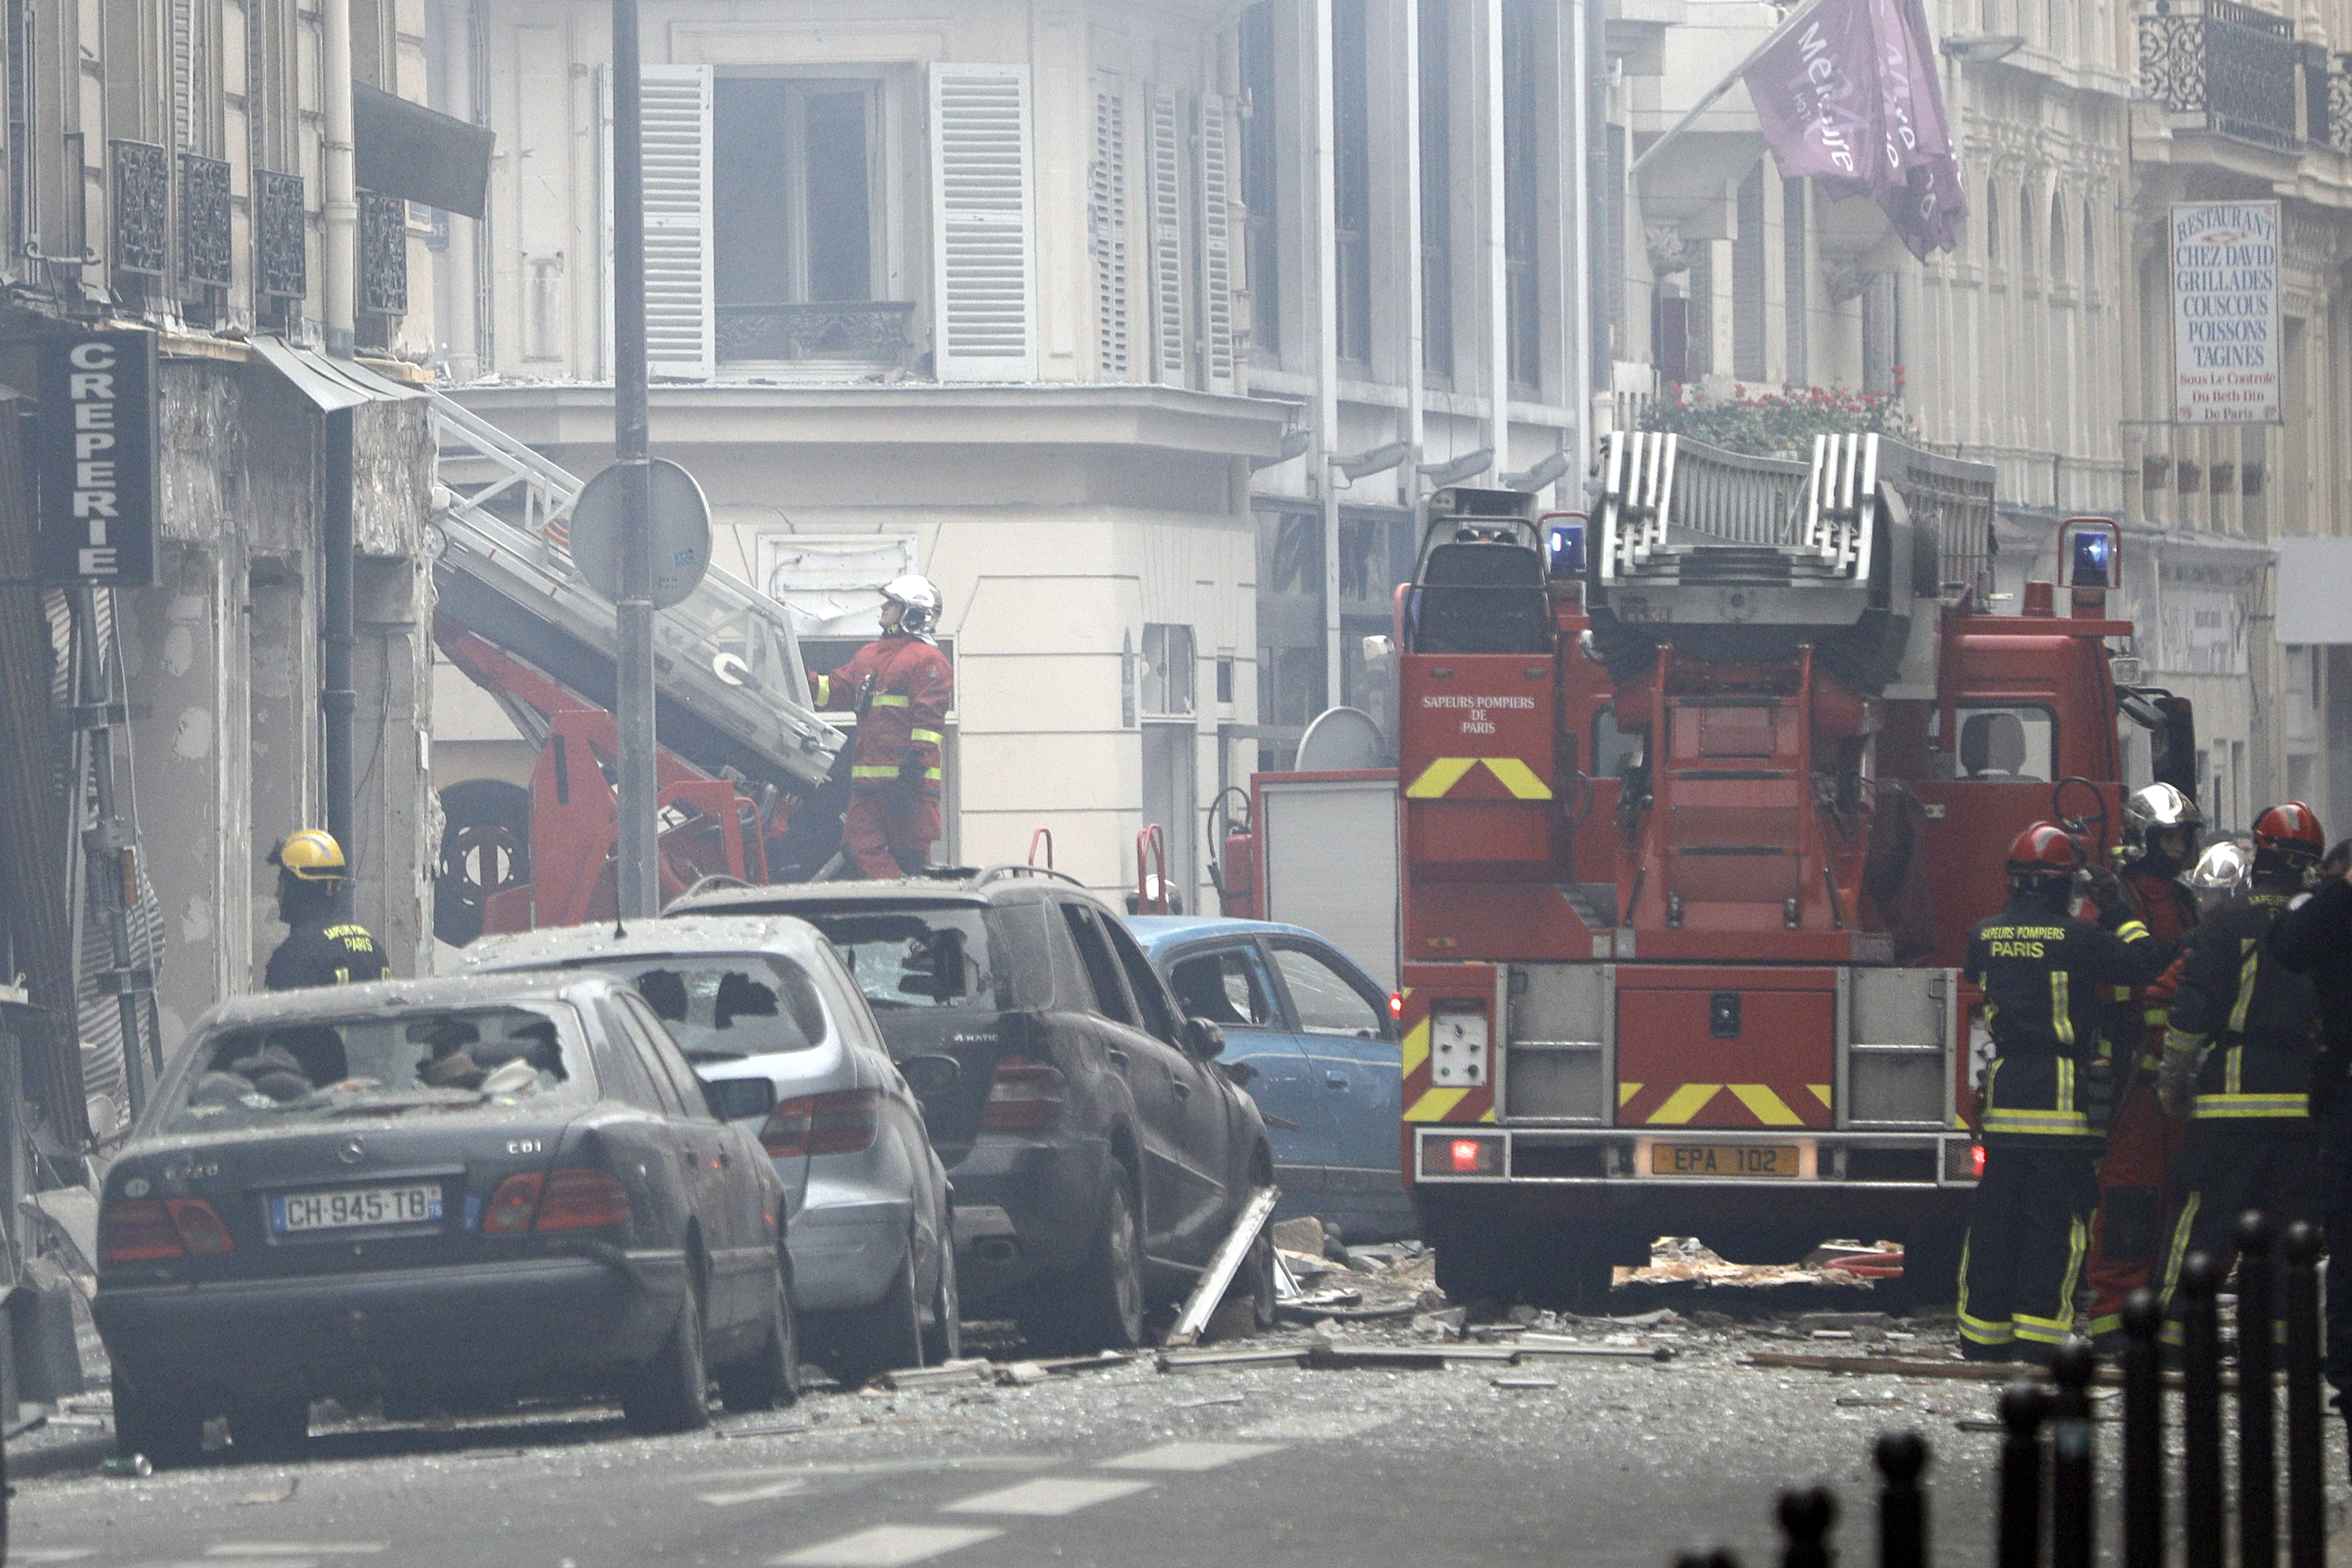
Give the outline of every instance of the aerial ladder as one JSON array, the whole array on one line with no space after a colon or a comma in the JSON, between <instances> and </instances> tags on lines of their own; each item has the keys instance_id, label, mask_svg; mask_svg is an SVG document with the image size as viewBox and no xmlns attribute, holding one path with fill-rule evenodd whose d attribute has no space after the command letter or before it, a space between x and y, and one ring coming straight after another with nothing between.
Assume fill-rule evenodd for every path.
<instances>
[{"instance_id":1,"label":"aerial ladder","mask_svg":"<svg viewBox=\"0 0 2352 1568\"><path fill-rule=\"evenodd\" d=\"M583 481L453 400L435 393L430 408L436 449L434 524L439 532L434 639L447 659L491 695L539 754L529 791L490 780L460 781L442 792L446 823L435 924L442 940L610 917L614 908L613 855L617 820L617 738L614 724L615 609L589 585L570 555L568 521ZM830 856L839 827L833 778L844 735L811 709L799 643L784 608L714 563L689 596L656 612L654 630L662 890L667 899L713 875L758 883L807 875Z\"/></svg>"}]
</instances>

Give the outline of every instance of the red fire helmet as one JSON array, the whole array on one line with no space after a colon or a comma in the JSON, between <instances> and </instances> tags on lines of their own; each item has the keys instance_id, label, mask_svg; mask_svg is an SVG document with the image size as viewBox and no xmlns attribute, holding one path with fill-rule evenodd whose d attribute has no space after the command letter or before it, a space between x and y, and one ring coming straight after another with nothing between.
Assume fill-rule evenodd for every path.
<instances>
[{"instance_id":1,"label":"red fire helmet","mask_svg":"<svg viewBox=\"0 0 2352 1568\"><path fill-rule=\"evenodd\" d=\"M2085 863L2080 844L2061 827L2045 821L2032 824L2019 835L2011 847L2007 865L2011 873L2037 873L2070 876Z\"/></svg>"},{"instance_id":2,"label":"red fire helmet","mask_svg":"<svg viewBox=\"0 0 2352 1568\"><path fill-rule=\"evenodd\" d=\"M2272 849L2316 859L2326 851L2325 835L2316 815L2305 803L2292 801L2264 810L2254 823L2252 830L2257 849Z\"/></svg>"}]
</instances>

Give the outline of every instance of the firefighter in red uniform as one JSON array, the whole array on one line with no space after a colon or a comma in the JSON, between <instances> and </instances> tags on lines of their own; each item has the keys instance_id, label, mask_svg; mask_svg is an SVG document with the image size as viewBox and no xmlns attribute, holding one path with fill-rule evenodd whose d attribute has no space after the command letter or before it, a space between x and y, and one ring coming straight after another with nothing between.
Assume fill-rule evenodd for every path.
<instances>
[{"instance_id":1,"label":"firefighter in red uniform","mask_svg":"<svg viewBox=\"0 0 2352 1568\"><path fill-rule=\"evenodd\" d=\"M849 799L844 815L842 856L864 877L880 879L915 874L921 869L940 833L941 746L946 714L952 702L951 666L929 635L938 623L942 598L927 578L908 574L884 585L883 634L831 673L809 678L819 710L853 710L858 718L852 745Z\"/></svg>"},{"instance_id":2,"label":"firefighter in red uniform","mask_svg":"<svg viewBox=\"0 0 2352 1568\"><path fill-rule=\"evenodd\" d=\"M2088 1329L2094 1337L2120 1336L2122 1305L2131 1291L2148 1285L2169 1203L2165 1172L2178 1151L2185 1125L2164 1114L2156 1096L2155 1075L2160 1068L2170 988L2160 980L2144 992L2123 992L2114 1045L2119 1071L2126 1083L2098 1170L2098 1206L2094 1217L2086 1278L2093 1290ZM2125 883L2167 966L2177 958L2200 911L2183 879L2197 859L2204 820L2195 803L2172 785L2158 783L2137 791L2124 804Z\"/></svg>"},{"instance_id":3,"label":"firefighter in red uniform","mask_svg":"<svg viewBox=\"0 0 2352 1568\"><path fill-rule=\"evenodd\" d=\"M2026 828L2009 849L2009 903L1970 933L1963 973L1978 987L1996 1052L1982 1079L1978 1118L1986 1157L1963 1249L1958 1313L1963 1354L1972 1359L2043 1361L2068 1336L2095 1190L2095 1165L2106 1108L2098 1102L2105 1072L2097 1029L2112 1005L2111 986L2144 987L2157 974L2157 947L2114 871L2091 869L2089 893L2100 914L2096 925L2072 915L2077 874L2086 869L2081 847L2070 835L2045 821Z\"/></svg>"}]
</instances>

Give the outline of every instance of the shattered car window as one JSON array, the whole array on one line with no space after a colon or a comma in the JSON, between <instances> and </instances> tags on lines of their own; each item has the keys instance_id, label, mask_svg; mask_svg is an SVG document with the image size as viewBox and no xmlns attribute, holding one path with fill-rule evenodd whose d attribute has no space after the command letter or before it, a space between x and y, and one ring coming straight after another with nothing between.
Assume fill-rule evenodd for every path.
<instances>
[{"instance_id":1,"label":"shattered car window","mask_svg":"<svg viewBox=\"0 0 2352 1568\"><path fill-rule=\"evenodd\" d=\"M919 1007L989 1008L994 1006L982 911L968 908L939 908L908 912L826 914L812 917L835 946L870 1005L878 1011Z\"/></svg>"},{"instance_id":2,"label":"shattered car window","mask_svg":"<svg viewBox=\"0 0 2352 1568\"><path fill-rule=\"evenodd\" d=\"M570 1007L551 1005L449 1009L425 1014L245 1026L217 1032L195 1044L189 1063L166 1088L154 1132L173 1134L426 1111L501 1110L527 1101L587 1099L593 1081Z\"/></svg>"},{"instance_id":3,"label":"shattered car window","mask_svg":"<svg viewBox=\"0 0 2352 1568\"><path fill-rule=\"evenodd\" d=\"M804 969L790 959L762 954L672 956L642 962L602 963L595 966L630 979L691 1062L730 1060L751 1056L807 1049L825 1041L828 1027L825 1011Z\"/></svg>"}]
</instances>

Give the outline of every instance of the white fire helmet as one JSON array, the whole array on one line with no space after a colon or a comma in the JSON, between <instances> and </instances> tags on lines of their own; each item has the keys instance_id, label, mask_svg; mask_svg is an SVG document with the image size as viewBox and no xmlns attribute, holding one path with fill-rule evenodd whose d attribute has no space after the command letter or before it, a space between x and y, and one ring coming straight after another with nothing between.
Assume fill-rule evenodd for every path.
<instances>
[{"instance_id":1,"label":"white fire helmet","mask_svg":"<svg viewBox=\"0 0 2352 1568\"><path fill-rule=\"evenodd\" d=\"M924 576L909 574L893 579L880 590L885 599L901 606L900 626L907 632L918 635L928 634L938 626L942 605L941 595L936 585Z\"/></svg>"},{"instance_id":2,"label":"white fire helmet","mask_svg":"<svg viewBox=\"0 0 2352 1568\"><path fill-rule=\"evenodd\" d=\"M2250 868L2250 857L2232 840L2221 839L2206 849L2184 879L2206 911L2228 900L2244 887Z\"/></svg>"}]
</instances>

